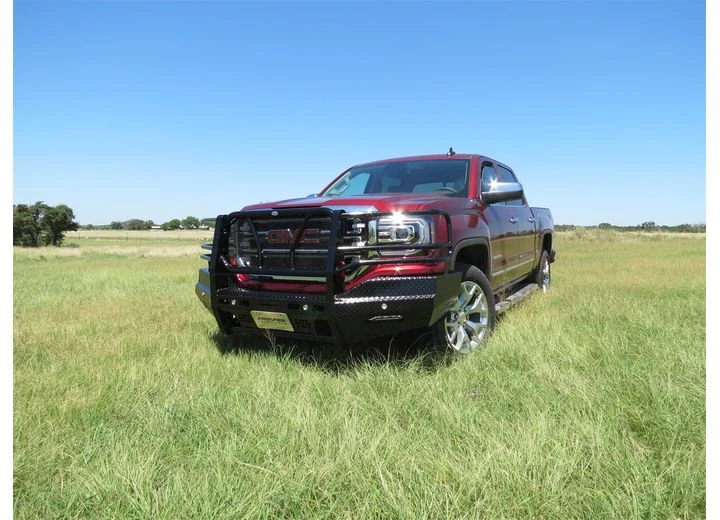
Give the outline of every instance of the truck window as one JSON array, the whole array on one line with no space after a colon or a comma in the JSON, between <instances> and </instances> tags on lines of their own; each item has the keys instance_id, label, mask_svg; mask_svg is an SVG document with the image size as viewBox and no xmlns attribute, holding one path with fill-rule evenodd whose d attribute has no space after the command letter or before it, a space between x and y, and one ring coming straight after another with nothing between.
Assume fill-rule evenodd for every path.
<instances>
[{"instance_id":1,"label":"truck window","mask_svg":"<svg viewBox=\"0 0 720 520\"><path fill-rule=\"evenodd\" d=\"M481 187L482 191L489 191L490 188L493 182L518 182L512 171L497 164L497 171L489 164L482 167L482 176ZM523 199L521 198L506 201L492 203L494 205L523 206Z\"/></svg>"},{"instance_id":2,"label":"truck window","mask_svg":"<svg viewBox=\"0 0 720 520\"><path fill-rule=\"evenodd\" d=\"M490 165L483 165L482 171L481 176L482 174L481 187L481 191L484 192L490 191L490 188L493 183L498 181L498 178L494 168Z\"/></svg>"},{"instance_id":3,"label":"truck window","mask_svg":"<svg viewBox=\"0 0 720 520\"><path fill-rule=\"evenodd\" d=\"M385 175L380 178L381 185L380 190L381 193L397 193L402 191L401 180L399 177L394 177L389 175Z\"/></svg>"},{"instance_id":4,"label":"truck window","mask_svg":"<svg viewBox=\"0 0 720 520\"><path fill-rule=\"evenodd\" d=\"M500 165L496 165L497 167L498 180L501 182L518 182L517 179L512 171ZM503 204L510 206L523 206L523 198L513 199L514 200L507 201Z\"/></svg>"},{"instance_id":5,"label":"truck window","mask_svg":"<svg viewBox=\"0 0 720 520\"><path fill-rule=\"evenodd\" d=\"M501 182L518 182L517 179L511 170L497 164L497 170L498 180Z\"/></svg>"},{"instance_id":6,"label":"truck window","mask_svg":"<svg viewBox=\"0 0 720 520\"><path fill-rule=\"evenodd\" d=\"M437 193L457 197L467 197L468 190L469 160L443 159L441 160L419 160L397 161L373 164L350 169L323 193L323 196L333 197L364 194L395 193Z\"/></svg>"},{"instance_id":7,"label":"truck window","mask_svg":"<svg viewBox=\"0 0 720 520\"><path fill-rule=\"evenodd\" d=\"M351 174L344 176L334 185L328 190L325 196L337 196L342 194L344 196L360 195L364 194L370 177L370 172L352 172Z\"/></svg>"}]
</instances>

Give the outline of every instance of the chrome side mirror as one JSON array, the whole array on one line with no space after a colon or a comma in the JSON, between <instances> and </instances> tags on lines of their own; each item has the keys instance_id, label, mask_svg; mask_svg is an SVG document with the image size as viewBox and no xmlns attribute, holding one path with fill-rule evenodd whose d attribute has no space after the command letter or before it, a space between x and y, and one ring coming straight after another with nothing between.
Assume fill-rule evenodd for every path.
<instances>
[{"instance_id":1,"label":"chrome side mirror","mask_svg":"<svg viewBox=\"0 0 720 520\"><path fill-rule=\"evenodd\" d=\"M524 193L522 185L516 182L495 182L490 184L488 191L482 191L481 196L483 201L487 204L517 199L522 197Z\"/></svg>"}]
</instances>

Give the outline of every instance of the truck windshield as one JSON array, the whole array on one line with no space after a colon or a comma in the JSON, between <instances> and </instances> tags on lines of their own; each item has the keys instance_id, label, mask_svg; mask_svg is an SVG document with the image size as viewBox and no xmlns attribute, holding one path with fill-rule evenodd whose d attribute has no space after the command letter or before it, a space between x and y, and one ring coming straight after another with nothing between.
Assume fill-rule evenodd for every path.
<instances>
[{"instance_id":1,"label":"truck windshield","mask_svg":"<svg viewBox=\"0 0 720 520\"><path fill-rule=\"evenodd\" d=\"M356 167L349 170L321 194L321 196L332 197L374 194L401 193L430 193L445 194L450 196L467 197L468 187L469 159L443 159L441 160L418 160L382 163Z\"/></svg>"}]
</instances>

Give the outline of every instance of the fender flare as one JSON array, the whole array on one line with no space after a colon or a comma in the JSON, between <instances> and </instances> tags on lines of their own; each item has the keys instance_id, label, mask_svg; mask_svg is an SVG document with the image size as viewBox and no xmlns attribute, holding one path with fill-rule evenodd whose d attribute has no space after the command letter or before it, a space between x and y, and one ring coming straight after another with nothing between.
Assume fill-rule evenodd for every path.
<instances>
[{"instance_id":1,"label":"fender flare","mask_svg":"<svg viewBox=\"0 0 720 520\"><path fill-rule=\"evenodd\" d=\"M453 250L451 262L451 266L454 270L458 254L466 248L479 245L485 247L488 253L488 263L487 268L490 272L492 264L491 260L492 256L492 251L489 240L485 237L474 237L460 240L454 247ZM491 272L484 273L489 276ZM482 270L482 266L476 266Z\"/></svg>"}]
</instances>

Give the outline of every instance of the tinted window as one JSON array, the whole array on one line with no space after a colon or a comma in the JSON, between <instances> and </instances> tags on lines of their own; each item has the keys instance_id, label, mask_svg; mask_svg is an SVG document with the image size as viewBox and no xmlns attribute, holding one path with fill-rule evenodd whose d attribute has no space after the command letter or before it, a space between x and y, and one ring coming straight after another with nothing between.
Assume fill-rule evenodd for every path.
<instances>
[{"instance_id":1,"label":"tinted window","mask_svg":"<svg viewBox=\"0 0 720 520\"><path fill-rule=\"evenodd\" d=\"M511 206L523 206L523 202L522 198L520 198L511 200L505 202L506 205Z\"/></svg>"},{"instance_id":2,"label":"tinted window","mask_svg":"<svg viewBox=\"0 0 720 520\"><path fill-rule=\"evenodd\" d=\"M364 194L370 177L370 173L360 171L353 174L344 176L328 191L327 195L332 196L342 193L342 194L347 196Z\"/></svg>"},{"instance_id":3,"label":"tinted window","mask_svg":"<svg viewBox=\"0 0 720 520\"><path fill-rule=\"evenodd\" d=\"M498 178L496 173L493 167L489 165L484 165L482 169L482 174L481 191L484 192L490 191L491 184L497 182Z\"/></svg>"},{"instance_id":4,"label":"tinted window","mask_svg":"<svg viewBox=\"0 0 720 520\"><path fill-rule=\"evenodd\" d=\"M393 193L400 192L402 188L402 182L400 178L387 175L381 178L381 191L384 193Z\"/></svg>"},{"instance_id":5,"label":"tinted window","mask_svg":"<svg viewBox=\"0 0 720 520\"><path fill-rule=\"evenodd\" d=\"M444 160L415 160L390 162L357 167L351 169L324 192L324 196L341 196L365 194L400 193L432 193L445 194L450 196L467 197L468 191L469 160L446 159ZM359 176L363 178L364 182L358 183Z\"/></svg>"},{"instance_id":6,"label":"tinted window","mask_svg":"<svg viewBox=\"0 0 720 520\"><path fill-rule=\"evenodd\" d=\"M500 182L518 182L513 172L507 168L497 165L497 171ZM522 198L510 200L505 202L506 205L511 206L522 206L523 202Z\"/></svg>"},{"instance_id":7,"label":"tinted window","mask_svg":"<svg viewBox=\"0 0 720 520\"><path fill-rule=\"evenodd\" d=\"M492 165L484 165L482 169L482 179L481 190L484 192L490 191L492 183L497 182L518 182L512 171L500 165L496 165L497 171ZM523 202L522 198L512 200L492 203L494 205L523 206Z\"/></svg>"},{"instance_id":8,"label":"tinted window","mask_svg":"<svg viewBox=\"0 0 720 520\"><path fill-rule=\"evenodd\" d=\"M502 166L497 165L497 172L498 178L500 182L518 182L512 171Z\"/></svg>"}]
</instances>

